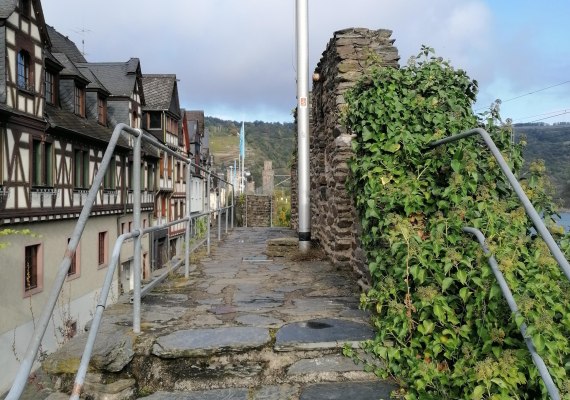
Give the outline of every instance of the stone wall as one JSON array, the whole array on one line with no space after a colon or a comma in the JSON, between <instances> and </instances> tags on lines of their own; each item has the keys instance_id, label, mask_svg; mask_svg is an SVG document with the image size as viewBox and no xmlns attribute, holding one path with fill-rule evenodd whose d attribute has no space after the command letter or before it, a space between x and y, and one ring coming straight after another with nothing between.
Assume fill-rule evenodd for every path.
<instances>
[{"instance_id":1,"label":"stone wall","mask_svg":"<svg viewBox=\"0 0 570 400\"><path fill-rule=\"evenodd\" d=\"M340 121L345 104L344 93L366 75L370 68L379 66L398 67L399 57L389 30L371 30L359 28L351 28L335 32L326 49L314 73L311 106L310 152L310 168L311 234L313 239L317 239L332 262L337 265L350 265L361 275L364 285L368 280L368 275L365 256L360 247L360 226L353 202L346 189L346 182L349 172L347 161L352 157L351 141L352 137ZM291 174L296 177L296 159ZM293 221L292 226L297 227L297 221Z\"/></svg>"},{"instance_id":2,"label":"stone wall","mask_svg":"<svg viewBox=\"0 0 570 400\"><path fill-rule=\"evenodd\" d=\"M250 227L270 227L271 225L272 196L246 195L246 205L245 226Z\"/></svg>"},{"instance_id":3,"label":"stone wall","mask_svg":"<svg viewBox=\"0 0 570 400\"><path fill-rule=\"evenodd\" d=\"M262 172L262 194L267 195L273 194L274 186L275 172L272 167L272 160L264 160L264 168Z\"/></svg>"}]
</instances>

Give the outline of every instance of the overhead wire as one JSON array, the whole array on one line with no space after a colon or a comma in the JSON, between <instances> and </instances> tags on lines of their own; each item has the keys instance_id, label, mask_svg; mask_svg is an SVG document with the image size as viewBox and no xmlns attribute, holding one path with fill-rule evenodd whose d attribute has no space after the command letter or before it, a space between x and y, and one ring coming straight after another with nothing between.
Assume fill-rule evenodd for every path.
<instances>
[{"instance_id":1,"label":"overhead wire","mask_svg":"<svg viewBox=\"0 0 570 400\"><path fill-rule=\"evenodd\" d=\"M547 116L551 116L552 114L563 113L570 110L564 109L560 109L558 110L542 113L536 114L528 116L513 118L512 119L513 121L517 121L534 118L537 117Z\"/></svg>"},{"instance_id":2,"label":"overhead wire","mask_svg":"<svg viewBox=\"0 0 570 400\"><path fill-rule=\"evenodd\" d=\"M512 101L531 95L550 89L556 87L569 83L570 83L570 80L565 80L567 81L562 82L542 88L523 94L504 100L501 100L501 104ZM474 110L475 112L488 108L486 107L480 107L480 108Z\"/></svg>"},{"instance_id":3,"label":"overhead wire","mask_svg":"<svg viewBox=\"0 0 570 400\"><path fill-rule=\"evenodd\" d=\"M535 120L530 122L531 123L537 122L552 118L567 114L569 114L570 112L570 110L566 110L563 112L558 114L543 118Z\"/></svg>"}]
</instances>

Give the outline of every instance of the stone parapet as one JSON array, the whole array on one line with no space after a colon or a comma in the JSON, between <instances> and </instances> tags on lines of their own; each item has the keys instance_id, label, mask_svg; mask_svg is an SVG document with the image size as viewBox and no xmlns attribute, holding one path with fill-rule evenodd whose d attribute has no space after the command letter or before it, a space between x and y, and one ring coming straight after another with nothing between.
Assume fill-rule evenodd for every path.
<instances>
[{"instance_id":1,"label":"stone parapet","mask_svg":"<svg viewBox=\"0 0 570 400\"><path fill-rule=\"evenodd\" d=\"M334 33L313 75L313 89L311 93L310 167L311 232L312 238L318 240L331 261L338 265L350 265L360 274L362 283L367 285L369 278L365 255L360 246L360 234L361 230L353 200L346 190L346 184L349 174L348 160L353 156L351 144L352 136L346 129L341 121L346 104L344 94L351 88L373 68L384 67L398 67L399 56L389 29L373 30L361 28L349 28ZM292 211L292 227L297 229L297 213L293 211L296 191L297 163L296 156L292 168Z\"/></svg>"}]
</instances>

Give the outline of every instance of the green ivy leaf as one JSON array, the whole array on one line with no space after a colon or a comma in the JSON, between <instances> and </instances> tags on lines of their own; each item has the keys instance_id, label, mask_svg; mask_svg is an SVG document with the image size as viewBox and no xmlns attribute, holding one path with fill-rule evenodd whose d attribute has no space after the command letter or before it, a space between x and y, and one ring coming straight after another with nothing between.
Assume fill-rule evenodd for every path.
<instances>
[{"instance_id":1,"label":"green ivy leaf","mask_svg":"<svg viewBox=\"0 0 570 400\"><path fill-rule=\"evenodd\" d=\"M442 283L442 292L445 292L451 285L454 281L454 279L450 277L448 277L444 279Z\"/></svg>"},{"instance_id":2,"label":"green ivy leaf","mask_svg":"<svg viewBox=\"0 0 570 400\"><path fill-rule=\"evenodd\" d=\"M461 161L455 159L451 161L451 166L454 172L458 173L461 171L462 165Z\"/></svg>"}]
</instances>

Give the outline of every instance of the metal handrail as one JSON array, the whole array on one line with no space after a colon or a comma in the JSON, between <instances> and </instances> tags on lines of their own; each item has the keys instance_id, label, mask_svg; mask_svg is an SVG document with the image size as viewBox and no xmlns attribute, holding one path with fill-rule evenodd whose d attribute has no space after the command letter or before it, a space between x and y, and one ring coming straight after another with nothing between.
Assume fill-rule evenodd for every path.
<instances>
[{"instance_id":1,"label":"metal handrail","mask_svg":"<svg viewBox=\"0 0 570 400\"><path fill-rule=\"evenodd\" d=\"M502 273L499 268L496 260L486 245L486 239L481 231L472 227L465 227L461 230L476 236L492 270L499 284L501 290L515 318L521 315L511 291ZM536 348L530 336L526 334L527 328L526 324L522 323L519 328L527 347L547 389L549 395L552 400L559 400L560 396L559 392L543 360L537 352Z\"/></svg>"},{"instance_id":2,"label":"metal handrail","mask_svg":"<svg viewBox=\"0 0 570 400\"><path fill-rule=\"evenodd\" d=\"M209 213L200 213L200 214L189 216L157 226L146 228L141 231L135 231L123 234L118 237L114 247L112 255L105 279L95 312L85 347L76 376L70 400L78 400L83 388L85 378L94 347L95 342L102 318L102 316L113 281L113 276L119 260L121 248L126 239L142 237L146 234L166 228L184 222L189 225L192 220L208 214ZM133 304L135 299L133 295Z\"/></svg>"},{"instance_id":3,"label":"metal handrail","mask_svg":"<svg viewBox=\"0 0 570 400\"><path fill-rule=\"evenodd\" d=\"M542 220L540 216L530 201L497 147L487 131L481 128L476 128L471 130L458 134L433 142L428 145L428 149L432 149L440 145L453 142L478 134L482 137L485 143L497 161L501 169L506 176L509 182L525 208L527 214L531 219L537 231L546 243L548 247L561 269L570 281L570 265Z\"/></svg>"},{"instance_id":4,"label":"metal handrail","mask_svg":"<svg viewBox=\"0 0 570 400\"><path fill-rule=\"evenodd\" d=\"M187 219L190 219L190 197L191 167L204 171L207 176L207 211L211 212L209 203L211 171L194 163L191 159L180 154L161 143L157 139L140 129L133 128L123 123L116 124L92 184L88 192L83 209L80 214L59 267L50 293L40 316L34 332L6 400L17 400L23 392L51 317L55 308L69 268L102 183L120 136L128 134L135 137L133 152L133 191L135 195L133 199L133 231L122 238L131 237L135 239L133 263L140 266L140 258L142 246L140 234L133 234L147 231L141 229L140 217L141 213L141 189L140 184L142 140L184 162L187 166L187 183L186 187ZM140 268L134 268L133 332L140 333L140 308L141 274ZM235 204L235 188L231 183L220 177L216 176L219 181L229 184L232 188L232 209ZM186 268L185 277L189 277L189 246L186 246L185 257ZM210 227L208 222L207 245L210 252ZM189 241L190 233L190 226L188 222L186 230L186 240Z\"/></svg>"}]
</instances>

